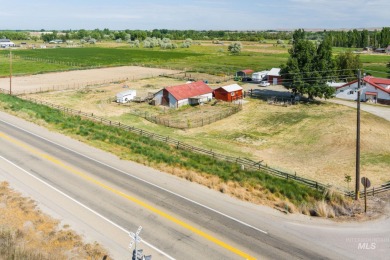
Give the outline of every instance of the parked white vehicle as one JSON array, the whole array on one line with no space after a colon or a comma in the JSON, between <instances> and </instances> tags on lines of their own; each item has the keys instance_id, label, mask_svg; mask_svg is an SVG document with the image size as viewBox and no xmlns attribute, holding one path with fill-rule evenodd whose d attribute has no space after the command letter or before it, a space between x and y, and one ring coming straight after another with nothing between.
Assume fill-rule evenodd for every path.
<instances>
[{"instance_id":1,"label":"parked white vehicle","mask_svg":"<svg viewBox=\"0 0 390 260\"><path fill-rule=\"evenodd\" d=\"M132 100L133 100L136 95L136 90L128 90L121 92L117 94L116 95L116 102L119 103L126 103Z\"/></svg>"},{"instance_id":2,"label":"parked white vehicle","mask_svg":"<svg viewBox=\"0 0 390 260\"><path fill-rule=\"evenodd\" d=\"M270 83L267 81L261 81L259 85L260 86L265 87L270 86Z\"/></svg>"}]
</instances>

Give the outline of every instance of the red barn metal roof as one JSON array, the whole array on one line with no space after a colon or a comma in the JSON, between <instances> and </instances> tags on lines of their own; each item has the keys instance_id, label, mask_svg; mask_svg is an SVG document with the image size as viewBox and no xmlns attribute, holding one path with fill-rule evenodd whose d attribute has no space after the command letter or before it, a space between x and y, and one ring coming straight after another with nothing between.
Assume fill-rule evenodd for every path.
<instances>
[{"instance_id":1,"label":"red barn metal roof","mask_svg":"<svg viewBox=\"0 0 390 260\"><path fill-rule=\"evenodd\" d=\"M252 74L254 71L250 69L245 69L243 70L240 71L243 72L246 74Z\"/></svg>"},{"instance_id":2,"label":"red barn metal roof","mask_svg":"<svg viewBox=\"0 0 390 260\"><path fill-rule=\"evenodd\" d=\"M171 95L175 97L176 100L181 100L206 94L211 93L214 91L206 84L202 81L196 81L198 82L194 82L180 85L167 87L165 88Z\"/></svg>"},{"instance_id":3,"label":"red barn metal roof","mask_svg":"<svg viewBox=\"0 0 390 260\"><path fill-rule=\"evenodd\" d=\"M390 79L381 78L377 78L372 76L367 76L363 78L363 81L370 84L376 88L382 90L382 91L390 94L390 88L387 88L381 85L385 85L390 86ZM347 86L351 85L357 82L357 80L354 80L342 86L335 88L338 89L343 88Z\"/></svg>"}]
</instances>

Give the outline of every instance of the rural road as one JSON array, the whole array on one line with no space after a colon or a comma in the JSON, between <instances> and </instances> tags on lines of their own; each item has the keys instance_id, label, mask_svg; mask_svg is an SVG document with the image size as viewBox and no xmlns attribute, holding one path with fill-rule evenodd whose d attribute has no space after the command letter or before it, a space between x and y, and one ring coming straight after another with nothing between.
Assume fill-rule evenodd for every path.
<instances>
[{"instance_id":1,"label":"rural road","mask_svg":"<svg viewBox=\"0 0 390 260\"><path fill-rule=\"evenodd\" d=\"M286 215L270 208L241 201L207 188L129 161L123 161L112 155L46 129L7 114L0 111L0 181L8 181L12 187L37 201L40 208L78 232L88 241L96 241L106 247L115 259L131 259L131 251L127 248L130 242L129 231L135 232L139 226L143 227L140 235L144 241L139 245L146 255L152 255L154 259L352 259L387 259L390 252L390 219L388 215L378 221L345 224L298 215Z\"/></svg>"}]
</instances>

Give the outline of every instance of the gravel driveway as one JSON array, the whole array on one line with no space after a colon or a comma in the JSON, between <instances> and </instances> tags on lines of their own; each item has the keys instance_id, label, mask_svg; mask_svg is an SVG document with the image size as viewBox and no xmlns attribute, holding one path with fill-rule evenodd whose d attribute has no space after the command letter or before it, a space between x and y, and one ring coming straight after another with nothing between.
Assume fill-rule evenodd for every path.
<instances>
[{"instance_id":1,"label":"gravel driveway","mask_svg":"<svg viewBox=\"0 0 390 260\"><path fill-rule=\"evenodd\" d=\"M362 110L375 115L379 117L386 119L384 120L390 121L390 106L372 105L361 103L361 110ZM342 100L338 99L331 99L326 101L330 102L347 106L351 107L356 108L357 104L353 101Z\"/></svg>"}]
</instances>

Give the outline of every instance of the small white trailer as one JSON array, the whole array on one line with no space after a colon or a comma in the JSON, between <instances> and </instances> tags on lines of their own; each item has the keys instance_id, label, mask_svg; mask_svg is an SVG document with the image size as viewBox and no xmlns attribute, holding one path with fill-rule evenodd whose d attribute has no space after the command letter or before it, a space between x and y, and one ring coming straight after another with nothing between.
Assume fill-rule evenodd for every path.
<instances>
[{"instance_id":1,"label":"small white trailer","mask_svg":"<svg viewBox=\"0 0 390 260\"><path fill-rule=\"evenodd\" d=\"M117 94L116 95L116 102L119 103L126 103L132 100L133 100L136 95L136 90L128 90L121 92Z\"/></svg>"}]
</instances>

